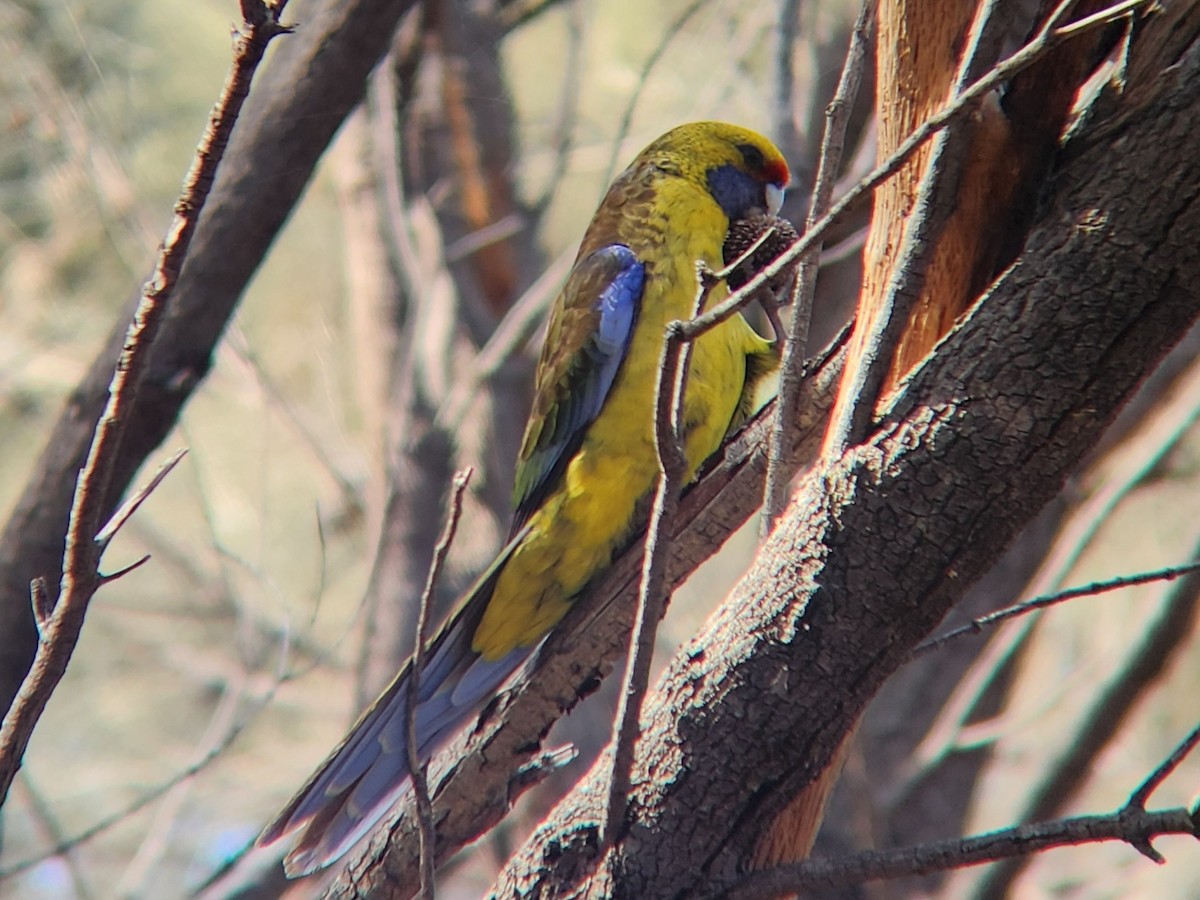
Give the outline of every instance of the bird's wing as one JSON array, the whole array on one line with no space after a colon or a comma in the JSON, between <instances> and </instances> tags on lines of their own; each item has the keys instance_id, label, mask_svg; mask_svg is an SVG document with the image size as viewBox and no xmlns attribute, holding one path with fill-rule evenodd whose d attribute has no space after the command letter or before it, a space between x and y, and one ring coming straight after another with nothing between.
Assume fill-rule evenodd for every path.
<instances>
[{"instance_id":1,"label":"bird's wing","mask_svg":"<svg viewBox=\"0 0 1200 900\"><path fill-rule=\"evenodd\" d=\"M582 257L571 272L548 328L531 413L517 467L514 492L514 533L519 530L547 497L580 444L586 428L598 416L626 355L639 311L645 278L645 267L630 248L622 244L608 244Z\"/></svg>"}]
</instances>

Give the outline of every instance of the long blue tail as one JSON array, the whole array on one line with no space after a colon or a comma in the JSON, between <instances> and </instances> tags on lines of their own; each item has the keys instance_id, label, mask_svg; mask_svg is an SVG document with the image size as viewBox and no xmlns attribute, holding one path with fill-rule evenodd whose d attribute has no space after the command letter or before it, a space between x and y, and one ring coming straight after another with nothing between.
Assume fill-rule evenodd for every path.
<instances>
[{"instance_id":1,"label":"long blue tail","mask_svg":"<svg viewBox=\"0 0 1200 900\"><path fill-rule=\"evenodd\" d=\"M406 735L411 661L358 720L348 735L258 838L258 845L267 844L298 828L304 829L296 845L283 862L290 878L308 874L334 862L362 838L411 787ZM512 539L463 600L458 610L430 645L425 657L414 718L418 756L426 761L522 663L534 648L519 648L498 660L487 662L472 650L472 638L501 568L524 536L523 532Z\"/></svg>"}]
</instances>

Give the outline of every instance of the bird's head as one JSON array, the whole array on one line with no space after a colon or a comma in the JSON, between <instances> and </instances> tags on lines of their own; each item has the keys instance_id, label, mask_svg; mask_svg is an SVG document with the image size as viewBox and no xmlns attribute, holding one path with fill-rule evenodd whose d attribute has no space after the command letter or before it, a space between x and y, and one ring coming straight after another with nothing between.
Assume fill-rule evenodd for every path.
<instances>
[{"instance_id":1,"label":"bird's head","mask_svg":"<svg viewBox=\"0 0 1200 900\"><path fill-rule=\"evenodd\" d=\"M777 213L791 175L781 152L765 137L746 128L719 122L697 122L676 127L655 141L642 152L639 159L665 173L685 178L703 186L721 208L731 223L755 213Z\"/></svg>"}]
</instances>

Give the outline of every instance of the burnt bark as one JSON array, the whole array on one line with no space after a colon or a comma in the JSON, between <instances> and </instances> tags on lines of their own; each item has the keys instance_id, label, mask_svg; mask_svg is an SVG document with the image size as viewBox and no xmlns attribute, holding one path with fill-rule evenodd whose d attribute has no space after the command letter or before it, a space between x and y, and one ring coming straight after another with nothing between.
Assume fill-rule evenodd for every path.
<instances>
[{"instance_id":1,"label":"burnt bark","mask_svg":"<svg viewBox=\"0 0 1200 900\"><path fill-rule=\"evenodd\" d=\"M870 440L808 475L755 564L705 630L674 661L649 701L625 835L599 866L593 858L606 769L596 767L513 859L494 889L494 896L689 897L735 873L776 810L823 769L872 696L1039 509L1055 495L1133 390L1200 314L1193 285L1200 274L1200 139L1190 124L1200 110L1194 50L1120 108L1118 117L1091 131L1054 180L1054 191L1019 259L894 398Z\"/></svg>"}]
</instances>

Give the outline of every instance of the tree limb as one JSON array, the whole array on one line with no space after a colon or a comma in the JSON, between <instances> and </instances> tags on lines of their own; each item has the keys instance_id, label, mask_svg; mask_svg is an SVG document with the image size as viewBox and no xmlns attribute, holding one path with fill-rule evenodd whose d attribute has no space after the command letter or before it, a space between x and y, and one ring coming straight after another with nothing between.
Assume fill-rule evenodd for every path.
<instances>
[{"instance_id":1,"label":"tree limb","mask_svg":"<svg viewBox=\"0 0 1200 900\"><path fill-rule=\"evenodd\" d=\"M88 443L87 455L71 501L59 599L48 619L43 614L50 601L45 582L39 573L33 579L39 639L32 665L0 725L0 806L4 803L36 724L62 678L79 638L90 601L103 582L120 576L100 576L99 565L110 531L100 527L110 508L105 502L114 495L114 474L141 387L150 366L154 342L166 318L205 203L254 76L272 39L292 29L279 23L279 16L285 2L270 6L260 0L242 0L243 30L235 33L233 62L184 182L167 235L160 246L153 274L144 285L111 380L103 413ZM122 520L119 514L113 532Z\"/></svg>"},{"instance_id":2,"label":"tree limb","mask_svg":"<svg viewBox=\"0 0 1200 900\"><path fill-rule=\"evenodd\" d=\"M873 438L803 479L788 512L752 568L705 631L675 659L647 706L655 711L640 746L626 834L596 882L579 863L593 840L603 773L594 769L511 861L494 890L500 895L549 889L562 898L595 891L621 896L671 896L693 892L706 881L730 876L778 805L822 769L871 696L978 576L999 556L1010 537L1053 495L1143 377L1200 314L1191 286L1200 275L1200 137L1190 125L1200 110L1195 52L1159 77L1157 94L1056 176L1056 193L1021 257L894 398Z\"/></svg>"}]
</instances>

